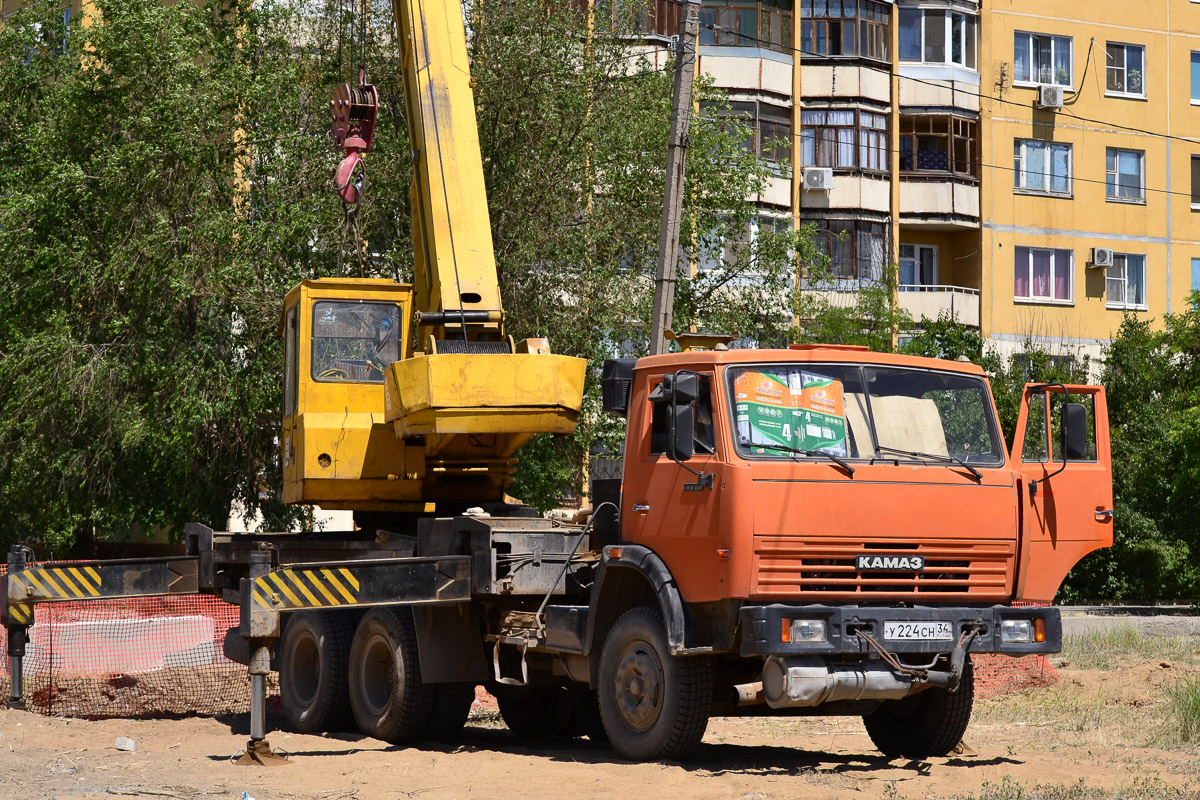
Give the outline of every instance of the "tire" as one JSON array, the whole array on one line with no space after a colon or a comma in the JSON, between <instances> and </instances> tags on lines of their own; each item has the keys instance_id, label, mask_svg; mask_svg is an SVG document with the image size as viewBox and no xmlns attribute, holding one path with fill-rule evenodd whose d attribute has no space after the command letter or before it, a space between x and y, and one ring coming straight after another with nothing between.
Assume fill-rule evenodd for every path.
<instances>
[{"instance_id":1,"label":"tire","mask_svg":"<svg viewBox=\"0 0 1200 800\"><path fill-rule=\"evenodd\" d=\"M600 715L597 693L583 687L568 689L571 699L571 710L567 720L560 732L561 736L569 738L586 737L595 742L607 744L608 740Z\"/></svg>"},{"instance_id":2,"label":"tire","mask_svg":"<svg viewBox=\"0 0 1200 800\"><path fill-rule=\"evenodd\" d=\"M618 618L602 646L598 680L599 707L604 729L613 748L627 760L644 761L684 758L698 746L706 729L712 705L712 674L710 661L704 657L674 657L670 655L662 615L656 607L634 608Z\"/></svg>"},{"instance_id":3,"label":"tire","mask_svg":"<svg viewBox=\"0 0 1200 800\"><path fill-rule=\"evenodd\" d=\"M475 683L442 683L429 686L433 693L433 702L430 720L424 736L433 741L448 743L455 741L462 732L475 699Z\"/></svg>"},{"instance_id":4,"label":"tire","mask_svg":"<svg viewBox=\"0 0 1200 800\"><path fill-rule=\"evenodd\" d=\"M518 737L532 739L542 739L560 735L567 723L573 709L572 700L566 688L555 686L514 686L502 684L494 684L488 688L496 698L500 715L511 732Z\"/></svg>"},{"instance_id":5,"label":"tire","mask_svg":"<svg viewBox=\"0 0 1200 800\"><path fill-rule=\"evenodd\" d=\"M350 656L349 685L350 704L360 731L366 735L395 744L403 744L422 737L429 727L435 699L434 690L421 682L415 629L411 610L407 608L384 608L371 609L361 620L354 635Z\"/></svg>"},{"instance_id":6,"label":"tire","mask_svg":"<svg viewBox=\"0 0 1200 800\"><path fill-rule=\"evenodd\" d=\"M352 722L349 702L348 675L349 656L354 627L354 619L343 612L327 611L302 611L294 614L285 627L280 643L278 659L281 701L288 720L295 730L302 733L314 733L345 730Z\"/></svg>"},{"instance_id":7,"label":"tire","mask_svg":"<svg viewBox=\"0 0 1200 800\"><path fill-rule=\"evenodd\" d=\"M862 718L871 740L883 754L892 757L901 756L916 759L945 756L950 753L961 740L968 726L973 704L974 686L972 665L968 657L957 691L952 693L944 689L932 688L907 698L885 702L879 709Z\"/></svg>"}]
</instances>

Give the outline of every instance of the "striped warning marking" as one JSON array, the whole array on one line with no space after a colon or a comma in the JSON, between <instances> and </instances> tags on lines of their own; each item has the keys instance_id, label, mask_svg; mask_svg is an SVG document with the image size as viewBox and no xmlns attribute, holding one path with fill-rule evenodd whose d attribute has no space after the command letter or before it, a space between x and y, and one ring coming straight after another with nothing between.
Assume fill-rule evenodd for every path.
<instances>
[{"instance_id":1,"label":"striped warning marking","mask_svg":"<svg viewBox=\"0 0 1200 800\"><path fill-rule=\"evenodd\" d=\"M20 603L8 605L8 614L10 619L15 622L23 625L33 623L33 609L31 605Z\"/></svg>"},{"instance_id":2,"label":"striped warning marking","mask_svg":"<svg viewBox=\"0 0 1200 800\"><path fill-rule=\"evenodd\" d=\"M101 575L93 566L86 566L64 567L36 567L13 573L8 577L11 583L28 596L35 596L39 599L53 600L58 599L69 600L101 597Z\"/></svg>"},{"instance_id":3,"label":"striped warning marking","mask_svg":"<svg viewBox=\"0 0 1200 800\"><path fill-rule=\"evenodd\" d=\"M253 582L253 596L256 603L265 609L282 608L315 608L357 604L360 586L359 581L348 568L330 569L290 569L280 570L258 578Z\"/></svg>"}]
</instances>

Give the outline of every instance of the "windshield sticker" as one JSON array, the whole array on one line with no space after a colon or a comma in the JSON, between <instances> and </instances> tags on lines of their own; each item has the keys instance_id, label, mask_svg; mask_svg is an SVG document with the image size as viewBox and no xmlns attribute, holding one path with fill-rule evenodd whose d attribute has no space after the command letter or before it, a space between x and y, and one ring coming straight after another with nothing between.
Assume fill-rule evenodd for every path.
<instances>
[{"instance_id":1,"label":"windshield sticker","mask_svg":"<svg viewBox=\"0 0 1200 800\"><path fill-rule=\"evenodd\" d=\"M841 382L826 376L794 369L779 372L760 370L747 370L735 378L735 408L739 445L750 445L752 452L761 453L794 450L820 450L836 455L846 456L846 426Z\"/></svg>"},{"instance_id":2,"label":"windshield sticker","mask_svg":"<svg viewBox=\"0 0 1200 800\"><path fill-rule=\"evenodd\" d=\"M847 456L846 423L841 382L819 374L801 371L800 375L801 389L796 410L797 426L802 432L803 444L795 445L802 449L820 450L834 455Z\"/></svg>"}]
</instances>

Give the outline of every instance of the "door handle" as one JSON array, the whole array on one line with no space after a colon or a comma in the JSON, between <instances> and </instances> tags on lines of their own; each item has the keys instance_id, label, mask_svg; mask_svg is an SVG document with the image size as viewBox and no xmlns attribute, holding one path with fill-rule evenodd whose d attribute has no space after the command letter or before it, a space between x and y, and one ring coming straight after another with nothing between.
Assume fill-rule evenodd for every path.
<instances>
[{"instance_id":1,"label":"door handle","mask_svg":"<svg viewBox=\"0 0 1200 800\"><path fill-rule=\"evenodd\" d=\"M633 504L633 511L638 512L647 512L650 510L650 506L647 504Z\"/></svg>"},{"instance_id":2,"label":"door handle","mask_svg":"<svg viewBox=\"0 0 1200 800\"><path fill-rule=\"evenodd\" d=\"M1103 521L1106 519L1110 520L1114 518L1115 513L1113 509L1107 509L1105 510L1098 510L1094 511L1094 515L1097 521Z\"/></svg>"}]
</instances>

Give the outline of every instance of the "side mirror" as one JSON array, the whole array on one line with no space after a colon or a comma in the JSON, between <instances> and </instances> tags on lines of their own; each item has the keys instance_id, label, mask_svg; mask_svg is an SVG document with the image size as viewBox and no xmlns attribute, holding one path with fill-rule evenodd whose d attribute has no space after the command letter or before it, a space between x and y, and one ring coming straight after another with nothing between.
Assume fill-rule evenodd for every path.
<instances>
[{"instance_id":1,"label":"side mirror","mask_svg":"<svg viewBox=\"0 0 1200 800\"><path fill-rule=\"evenodd\" d=\"M695 432L693 407L689 404L674 405L669 408L668 427L668 440L671 457L675 460L681 462L689 460L694 454L694 438Z\"/></svg>"},{"instance_id":2,"label":"side mirror","mask_svg":"<svg viewBox=\"0 0 1200 800\"><path fill-rule=\"evenodd\" d=\"M1066 403L1062 423L1062 448L1065 460L1081 460L1087 456L1087 411L1084 405L1077 403Z\"/></svg>"}]
</instances>

